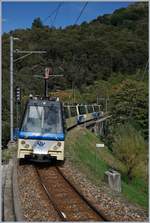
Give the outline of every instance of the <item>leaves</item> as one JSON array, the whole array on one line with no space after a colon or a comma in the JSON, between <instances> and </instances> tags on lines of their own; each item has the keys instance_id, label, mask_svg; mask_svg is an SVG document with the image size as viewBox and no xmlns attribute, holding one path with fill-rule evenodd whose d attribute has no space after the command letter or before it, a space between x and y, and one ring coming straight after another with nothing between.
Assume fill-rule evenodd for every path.
<instances>
[{"instance_id":1,"label":"leaves","mask_svg":"<svg viewBox=\"0 0 150 223\"><path fill-rule=\"evenodd\" d=\"M43 94L44 84L41 80L34 79L33 75L40 75L44 74L44 68L50 64L53 66L55 74L64 74L64 77L58 79L54 78L49 81L49 92L60 89L64 90L74 88L78 89L77 91L79 102L92 103L96 101L96 95L104 96L113 94L113 101L112 111L118 115L117 122L120 116L127 117L130 112L130 107L134 107L133 112L134 119L138 121L139 127L143 129L143 134L147 136L147 115L146 96L147 88L138 84L138 82L132 83L122 82L122 84L117 85L121 80L125 80L127 75L131 77L139 70L144 70L146 66L148 58L148 7L146 2L140 3L133 4L125 9L121 9L115 12L111 15L107 15L101 16L94 20L88 23L84 23L80 26L69 26L63 29L51 28L42 24L40 18L34 19L31 29L17 29L12 32L14 36L19 37L22 41L14 41L14 49L25 50L46 50L47 54L38 55L34 54L14 64L14 79L15 85L21 86L22 95L27 97L30 93L39 95ZM2 37L2 52L3 62L2 66L3 76L3 121L8 120L9 112L9 55L10 51L9 40L10 33L4 33ZM113 90L110 87L114 77L115 76L116 85ZM63 65L64 72L62 73L56 69L61 65ZM117 16L116 25L112 24L112 20ZM103 84L94 85L95 81L99 81ZM38 65L38 69L34 70L31 69ZM15 59L21 55L14 54ZM135 98L136 91L139 92ZM39 66L41 62L44 66ZM83 97L80 93L84 93Z\"/></svg>"},{"instance_id":2,"label":"leaves","mask_svg":"<svg viewBox=\"0 0 150 223\"><path fill-rule=\"evenodd\" d=\"M127 177L128 175L129 179L132 179L133 175L134 168L135 168L138 166L139 162L146 160L148 149L147 151L147 147L143 137L141 135L136 129L129 124L127 123L128 124L120 125L116 128L116 130L114 136L113 151L116 156L126 165L127 169Z\"/></svg>"}]
</instances>

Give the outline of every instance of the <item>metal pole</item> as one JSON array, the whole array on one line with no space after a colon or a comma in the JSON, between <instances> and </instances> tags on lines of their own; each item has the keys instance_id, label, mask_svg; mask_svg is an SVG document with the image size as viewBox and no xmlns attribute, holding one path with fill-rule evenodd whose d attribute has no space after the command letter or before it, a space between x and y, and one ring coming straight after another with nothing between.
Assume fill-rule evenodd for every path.
<instances>
[{"instance_id":1,"label":"metal pole","mask_svg":"<svg viewBox=\"0 0 150 223\"><path fill-rule=\"evenodd\" d=\"M18 116L18 103L16 103L16 126L18 130L19 117Z\"/></svg>"},{"instance_id":2,"label":"metal pole","mask_svg":"<svg viewBox=\"0 0 150 223\"><path fill-rule=\"evenodd\" d=\"M45 79L45 83L44 96L47 97L48 97L48 81L49 80Z\"/></svg>"},{"instance_id":3,"label":"metal pole","mask_svg":"<svg viewBox=\"0 0 150 223\"><path fill-rule=\"evenodd\" d=\"M74 105L75 103L75 85L74 88L74 97L73 95L74 101Z\"/></svg>"},{"instance_id":4,"label":"metal pole","mask_svg":"<svg viewBox=\"0 0 150 223\"><path fill-rule=\"evenodd\" d=\"M13 36L10 36L10 140L13 141Z\"/></svg>"},{"instance_id":5,"label":"metal pole","mask_svg":"<svg viewBox=\"0 0 150 223\"><path fill-rule=\"evenodd\" d=\"M74 91L73 86L74 88L73 82L72 80L72 105L74 101Z\"/></svg>"},{"instance_id":6,"label":"metal pole","mask_svg":"<svg viewBox=\"0 0 150 223\"><path fill-rule=\"evenodd\" d=\"M96 147L95 154L95 171L97 174L97 149Z\"/></svg>"}]
</instances>

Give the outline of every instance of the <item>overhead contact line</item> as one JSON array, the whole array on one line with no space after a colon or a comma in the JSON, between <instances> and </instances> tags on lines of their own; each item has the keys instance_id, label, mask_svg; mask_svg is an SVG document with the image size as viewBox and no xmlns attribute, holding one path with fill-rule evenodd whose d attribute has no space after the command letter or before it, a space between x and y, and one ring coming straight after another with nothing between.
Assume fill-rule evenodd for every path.
<instances>
[{"instance_id":1,"label":"overhead contact line","mask_svg":"<svg viewBox=\"0 0 150 223\"><path fill-rule=\"evenodd\" d=\"M53 26L56 20L59 10L63 3L59 3L58 7L57 7L55 16L53 22L51 24L51 28Z\"/></svg>"},{"instance_id":2,"label":"overhead contact line","mask_svg":"<svg viewBox=\"0 0 150 223\"><path fill-rule=\"evenodd\" d=\"M83 7L79 15L75 21L75 25L77 23L84 11L88 4L88 2L86 2Z\"/></svg>"},{"instance_id":3,"label":"overhead contact line","mask_svg":"<svg viewBox=\"0 0 150 223\"><path fill-rule=\"evenodd\" d=\"M57 16L59 8L60 8L63 3L62 2L57 4L59 5L52 11L50 15L46 17L43 21L43 23L47 21L49 19L56 13L55 17ZM54 19L55 19L56 18L54 18Z\"/></svg>"}]
</instances>

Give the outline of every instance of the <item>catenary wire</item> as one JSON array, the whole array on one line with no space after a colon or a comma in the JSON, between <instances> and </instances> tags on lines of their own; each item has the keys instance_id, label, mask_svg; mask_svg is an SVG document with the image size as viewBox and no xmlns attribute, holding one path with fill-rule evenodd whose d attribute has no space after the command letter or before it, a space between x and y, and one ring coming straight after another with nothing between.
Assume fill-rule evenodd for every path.
<instances>
[{"instance_id":1,"label":"catenary wire","mask_svg":"<svg viewBox=\"0 0 150 223\"><path fill-rule=\"evenodd\" d=\"M58 15L59 10L63 3L61 3L63 2L59 3L58 7L57 7L55 16L51 24L51 28L53 26L55 22Z\"/></svg>"},{"instance_id":2,"label":"catenary wire","mask_svg":"<svg viewBox=\"0 0 150 223\"><path fill-rule=\"evenodd\" d=\"M83 7L79 15L75 21L75 24L77 24L77 23L84 11L88 4L88 2L86 2Z\"/></svg>"},{"instance_id":3,"label":"catenary wire","mask_svg":"<svg viewBox=\"0 0 150 223\"><path fill-rule=\"evenodd\" d=\"M63 4L62 3L58 3L57 7L51 12L51 14L46 17L43 21L43 23L47 21L49 18L50 20L52 16L57 12L59 4Z\"/></svg>"}]
</instances>

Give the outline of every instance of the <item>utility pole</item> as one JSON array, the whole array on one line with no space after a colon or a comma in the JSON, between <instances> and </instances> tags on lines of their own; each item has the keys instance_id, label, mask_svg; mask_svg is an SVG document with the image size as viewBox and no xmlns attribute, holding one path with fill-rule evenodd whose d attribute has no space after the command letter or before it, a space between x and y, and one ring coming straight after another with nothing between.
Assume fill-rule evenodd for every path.
<instances>
[{"instance_id":1,"label":"utility pole","mask_svg":"<svg viewBox=\"0 0 150 223\"><path fill-rule=\"evenodd\" d=\"M18 61L34 53L46 53L46 51L23 51L15 50L14 52L13 48L13 42L14 40L18 40L20 39L12 36L10 36L10 141L14 142L13 141L13 121L14 117L13 108L13 97L14 99L13 94L13 63ZM14 60L13 58L13 54L15 52L16 53L20 53L27 54L23 56Z\"/></svg>"},{"instance_id":2,"label":"utility pole","mask_svg":"<svg viewBox=\"0 0 150 223\"><path fill-rule=\"evenodd\" d=\"M72 81L72 104L75 104L75 82Z\"/></svg>"},{"instance_id":3,"label":"utility pole","mask_svg":"<svg viewBox=\"0 0 150 223\"><path fill-rule=\"evenodd\" d=\"M48 81L50 77L61 77L64 75L54 75L53 73L53 69L50 67L46 68L45 69L45 76L44 77L45 83L44 96L47 97L48 97Z\"/></svg>"},{"instance_id":4,"label":"utility pole","mask_svg":"<svg viewBox=\"0 0 150 223\"><path fill-rule=\"evenodd\" d=\"M10 140L13 141L13 40L17 40L19 39L12 36L10 36Z\"/></svg>"},{"instance_id":5,"label":"utility pole","mask_svg":"<svg viewBox=\"0 0 150 223\"><path fill-rule=\"evenodd\" d=\"M52 68L45 68L45 76L44 77L45 83L44 96L47 97L48 97L48 82L49 76L53 74Z\"/></svg>"},{"instance_id":6,"label":"utility pole","mask_svg":"<svg viewBox=\"0 0 150 223\"><path fill-rule=\"evenodd\" d=\"M108 96L104 98L105 97L98 97L97 95L97 105L101 99L101 101L105 101L105 106L104 104L105 110L105 112L108 112L108 107L109 97Z\"/></svg>"},{"instance_id":7,"label":"utility pole","mask_svg":"<svg viewBox=\"0 0 150 223\"><path fill-rule=\"evenodd\" d=\"M10 36L10 140L13 141L13 38L14 37Z\"/></svg>"},{"instance_id":8,"label":"utility pole","mask_svg":"<svg viewBox=\"0 0 150 223\"><path fill-rule=\"evenodd\" d=\"M47 67L46 66L45 71L43 78L41 75L35 75L33 76L40 79L44 79L44 97L48 97L48 80L53 77L61 77L64 75L56 75L58 74L54 75L53 73L53 69L51 67Z\"/></svg>"}]
</instances>

